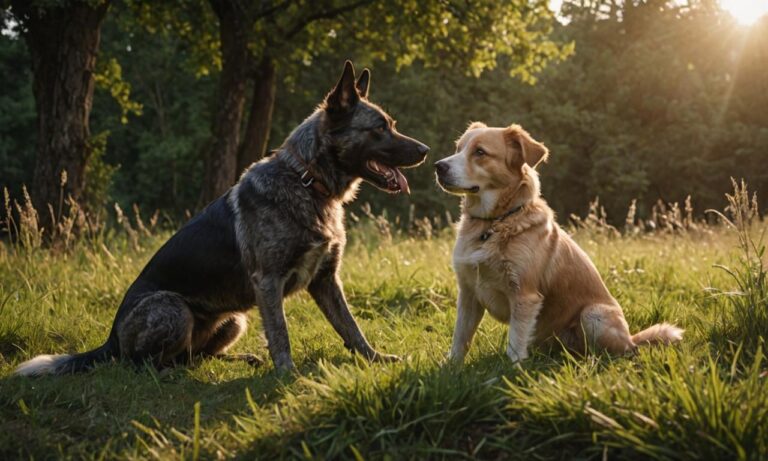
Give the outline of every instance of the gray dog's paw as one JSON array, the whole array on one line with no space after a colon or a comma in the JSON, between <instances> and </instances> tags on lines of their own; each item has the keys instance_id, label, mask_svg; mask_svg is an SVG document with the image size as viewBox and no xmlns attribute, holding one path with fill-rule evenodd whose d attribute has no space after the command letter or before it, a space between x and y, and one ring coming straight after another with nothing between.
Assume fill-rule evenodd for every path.
<instances>
[{"instance_id":1,"label":"gray dog's paw","mask_svg":"<svg viewBox=\"0 0 768 461\"><path fill-rule=\"evenodd\" d=\"M275 363L275 369L278 374L282 376L287 376L298 375L299 373L293 361L289 359L280 363Z\"/></svg>"},{"instance_id":2,"label":"gray dog's paw","mask_svg":"<svg viewBox=\"0 0 768 461\"><path fill-rule=\"evenodd\" d=\"M257 356L253 354L245 353L240 354L224 354L215 356L220 360L232 362L237 361L242 361L253 367L260 367L265 362Z\"/></svg>"},{"instance_id":3,"label":"gray dog's paw","mask_svg":"<svg viewBox=\"0 0 768 461\"><path fill-rule=\"evenodd\" d=\"M376 352L372 359L373 362L390 363L398 362L402 361L402 358L396 355L382 353Z\"/></svg>"}]
</instances>

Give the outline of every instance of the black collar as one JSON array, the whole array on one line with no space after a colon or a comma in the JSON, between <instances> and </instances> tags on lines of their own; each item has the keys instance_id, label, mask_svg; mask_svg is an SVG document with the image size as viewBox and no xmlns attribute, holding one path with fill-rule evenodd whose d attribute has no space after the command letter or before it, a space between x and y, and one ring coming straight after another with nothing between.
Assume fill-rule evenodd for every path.
<instances>
[{"instance_id":1,"label":"black collar","mask_svg":"<svg viewBox=\"0 0 768 461\"><path fill-rule=\"evenodd\" d=\"M523 209L524 203L513 208L501 215L497 217L486 218L484 217L477 217L469 215L471 218L480 220L491 221L491 227L484 232L480 236L480 240L484 242L487 241L494 232L493 225L494 224L503 220L512 215L517 213Z\"/></svg>"}]
</instances>

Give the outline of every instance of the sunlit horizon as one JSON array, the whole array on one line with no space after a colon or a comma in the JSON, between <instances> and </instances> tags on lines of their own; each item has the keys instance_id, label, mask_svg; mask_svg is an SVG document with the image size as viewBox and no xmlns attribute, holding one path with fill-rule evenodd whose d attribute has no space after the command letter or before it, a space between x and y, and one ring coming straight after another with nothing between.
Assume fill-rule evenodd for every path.
<instances>
[{"instance_id":1,"label":"sunlit horizon","mask_svg":"<svg viewBox=\"0 0 768 461\"><path fill-rule=\"evenodd\" d=\"M740 24L745 26L749 26L755 23L762 17L768 14L768 0L719 0L719 4L722 9L729 14ZM554 13L559 13L564 0L549 0L549 7Z\"/></svg>"},{"instance_id":2,"label":"sunlit horizon","mask_svg":"<svg viewBox=\"0 0 768 461\"><path fill-rule=\"evenodd\" d=\"M768 14L768 0L720 0L720 7L727 12L739 23L746 26L752 25L765 15Z\"/></svg>"}]
</instances>

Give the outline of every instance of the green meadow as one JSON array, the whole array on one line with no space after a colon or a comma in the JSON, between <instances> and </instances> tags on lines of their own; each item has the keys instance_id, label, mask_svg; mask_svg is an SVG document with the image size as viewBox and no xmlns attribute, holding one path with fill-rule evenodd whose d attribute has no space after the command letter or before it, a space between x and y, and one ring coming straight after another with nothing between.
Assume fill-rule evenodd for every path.
<instances>
[{"instance_id":1,"label":"green meadow","mask_svg":"<svg viewBox=\"0 0 768 461\"><path fill-rule=\"evenodd\" d=\"M678 347L643 349L633 356L615 357L594 353L584 357L533 348L532 358L513 365L504 354L505 326L485 317L464 367L445 364L455 318L456 287L449 260L454 236L451 228L418 238L394 231L366 217L352 224L342 272L346 293L357 319L375 347L404 358L397 364L369 364L349 354L307 294L287 299L287 313L297 375L278 374L270 363L256 310L251 313L251 329L232 351L258 354L265 362L259 367L213 359L162 372L112 362L83 375L29 379L11 376L15 365L37 354L81 351L98 346L105 340L122 294L170 232L160 231L133 234L114 230L70 244L64 251L6 242L0 246L0 458L155 459L446 459L766 459L768 452L768 366L764 354L768 307L764 255L760 242L765 223L693 228L686 231L619 236L589 228L574 229L575 238L594 260L614 296L621 302L633 332L662 320L676 323L686 329L684 341Z\"/></svg>"}]
</instances>

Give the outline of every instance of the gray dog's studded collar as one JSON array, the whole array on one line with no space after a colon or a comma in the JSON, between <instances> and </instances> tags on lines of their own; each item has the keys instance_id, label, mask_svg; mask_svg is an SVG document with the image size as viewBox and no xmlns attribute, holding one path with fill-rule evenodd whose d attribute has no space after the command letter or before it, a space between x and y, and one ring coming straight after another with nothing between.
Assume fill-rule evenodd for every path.
<instances>
[{"instance_id":1,"label":"gray dog's studded collar","mask_svg":"<svg viewBox=\"0 0 768 461\"><path fill-rule=\"evenodd\" d=\"M493 225L494 224L503 220L512 215L517 213L523 209L524 204L513 207L513 208L498 217L492 217L488 218L484 217L479 217L468 215L473 219L483 220L492 222L491 227L480 235L480 240L484 242L488 240L494 232Z\"/></svg>"}]
</instances>

